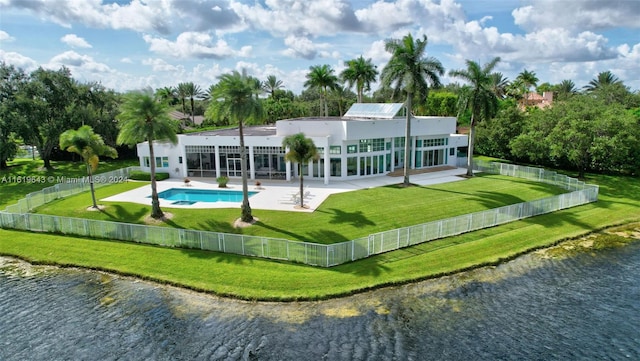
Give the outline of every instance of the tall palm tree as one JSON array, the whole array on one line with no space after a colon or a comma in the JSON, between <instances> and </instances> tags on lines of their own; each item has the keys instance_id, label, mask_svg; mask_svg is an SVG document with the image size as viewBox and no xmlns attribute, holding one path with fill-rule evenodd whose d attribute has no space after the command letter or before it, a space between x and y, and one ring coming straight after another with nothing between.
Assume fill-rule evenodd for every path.
<instances>
[{"instance_id":1,"label":"tall palm tree","mask_svg":"<svg viewBox=\"0 0 640 361\"><path fill-rule=\"evenodd\" d=\"M363 91L370 91L370 84L375 81L378 74L377 67L371 62L371 58L365 60L362 55L358 58L347 61L347 68L343 70L340 75L343 81L347 82L349 88L353 87L354 83L356 87L358 99L358 103L363 103Z\"/></svg>"},{"instance_id":2,"label":"tall palm tree","mask_svg":"<svg viewBox=\"0 0 640 361\"><path fill-rule=\"evenodd\" d=\"M60 148L77 154L81 156L86 166L87 170L93 205L94 210L98 208L95 196L93 177L93 172L97 169L99 161L99 156L107 156L113 158L117 158L117 151L113 148L105 144L101 136L93 131L92 126L84 125L76 130L68 130L61 134L59 141Z\"/></svg>"},{"instance_id":3,"label":"tall palm tree","mask_svg":"<svg viewBox=\"0 0 640 361\"><path fill-rule=\"evenodd\" d=\"M405 104L406 112L405 147L404 172L404 186L410 186L409 173L411 158L411 124L412 102L414 95L419 95L420 99L425 100L428 94L429 82L434 88L441 85L439 76L444 75L444 69L440 61L433 57L425 57L425 49L427 45L427 36L423 34L423 38L414 40L410 33L401 39L390 39L385 41L385 50L393 55L382 71L381 76L382 85L385 89L392 86L394 97L401 92L407 95Z\"/></svg>"},{"instance_id":4,"label":"tall palm tree","mask_svg":"<svg viewBox=\"0 0 640 361\"><path fill-rule=\"evenodd\" d=\"M623 82L619 78L614 75L611 71L605 71L599 73L597 77L591 80L588 85L584 86L585 91L591 92L610 85L620 84Z\"/></svg>"},{"instance_id":5,"label":"tall palm tree","mask_svg":"<svg viewBox=\"0 0 640 361\"><path fill-rule=\"evenodd\" d=\"M163 213L160 208L155 177L156 173L156 166L153 141L168 141L175 145L178 140L176 134L176 125L172 120L168 114L169 109L167 105L149 93L139 92L133 92L125 95L125 99L121 107L121 112L117 117L121 128L117 138L117 143L121 144L134 145L144 141L148 142L149 152L152 198L152 211L151 216L157 219L163 217Z\"/></svg>"},{"instance_id":6,"label":"tall palm tree","mask_svg":"<svg viewBox=\"0 0 640 361\"><path fill-rule=\"evenodd\" d=\"M240 146L241 166L243 197L241 219L244 222L251 222L253 219L249 202L248 195L247 164L247 156L244 142L243 123L252 118L260 118L262 115L262 105L260 100L254 97L255 91L255 84L252 77L248 76L245 70L241 73L237 71L220 76L218 85L214 91L213 98L217 103L214 109L216 113L227 114L238 123Z\"/></svg>"},{"instance_id":7,"label":"tall palm tree","mask_svg":"<svg viewBox=\"0 0 640 361\"><path fill-rule=\"evenodd\" d=\"M299 175L299 183L300 207L304 207L303 165L309 162L310 160L318 158L318 152L316 146L310 138L306 138L302 132L285 137L283 140L283 147L288 148L288 151L285 155L285 160L298 163Z\"/></svg>"},{"instance_id":8,"label":"tall palm tree","mask_svg":"<svg viewBox=\"0 0 640 361\"><path fill-rule=\"evenodd\" d=\"M532 86L536 86L539 79L536 76L535 72L524 69L517 77L516 80L519 81L525 90L524 98L525 100L525 107L527 104L528 94Z\"/></svg>"},{"instance_id":9,"label":"tall palm tree","mask_svg":"<svg viewBox=\"0 0 640 361\"><path fill-rule=\"evenodd\" d=\"M307 80L304 84L305 87L310 88L315 88L320 92L321 108L324 104L324 117L328 117L328 108L327 95L329 89L333 89L338 86L338 79L330 65L311 66L309 72L306 76Z\"/></svg>"},{"instance_id":10,"label":"tall palm tree","mask_svg":"<svg viewBox=\"0 0 640 361\"><path fill-rule=\"evenodd\" d=\"M475 126L478 121L488 119L495 115L498 105L497 95L492 91L493 77L492 72L494 68L501 59L497 57L482 67L476 62L469 60L466 61L467 69L455 70L450 71L450 75L467 81L470 85L464 88L459 95L459 114L468 109L471 109L471 114L470 131L468 141L467 177L473 176L473 152L475 132Z\"/></svg>"},{"instance_id":11,"label":"tall palm tree","mask_svg":"<svg viewBox=\"0 0 640 361\"><path fill-rule=\"evenodd\" d=\"M279 89L283 88L283 83L282 81L277 79L275 75L269 75L266 81L262 83L262 88L263 90L271 95L271 98L275 98L275 92Z\"/></svg>"}]
</instances>

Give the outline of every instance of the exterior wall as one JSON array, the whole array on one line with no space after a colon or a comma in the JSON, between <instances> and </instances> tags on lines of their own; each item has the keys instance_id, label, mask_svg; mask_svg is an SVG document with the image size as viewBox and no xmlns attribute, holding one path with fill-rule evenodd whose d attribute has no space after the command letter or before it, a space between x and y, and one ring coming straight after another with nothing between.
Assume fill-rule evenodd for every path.
<instances>
[{"instance_id":1,"label":"exterior wall","mask_svg":"<svg viewBox=\"0 0 640 361\"><path fill-rule=\"evenodd\" d=\"M344 180L385 174L398 168L404 158L404 147L400 146L405 134L405 118L383 119L350 120L336 118L322 119L303 119L283 120L276 122L275 135L263 136L245 136L245 145L248 149L249 179L256 179L264 175L264 171L254 164L257 155L266 148L281 148L283 140L286 136L302 132L314 141L316 147L321 148L320 158L304 168L305 177L323 179L328 185L329 179ZM456 166L457 148L467 146L467 135L455 134L456 118L450 117L414 117L412 121L412 145L411 168L422 168L438 165ZM188 169L186 148L192 146L206 146L207 167L208 172L201 171L199 175L209 177L219 177L222 169L228 171L227 165L221 156L223 147L239 147L239 136L212 135L178 135L178 144L154 143L155 157L168 157L168 165L156 169L160 172L167 172L173 177L183 177L192 176ZM148 156L148 145L145 141L137 146L141 169L148 171L149 167L145 165L144 158ZM297 175L298 170L287 161L285 179L289 180ZM377 148L367 148L366 141L377 141ZM197 166L204 170L201 158ZM338 146L341 154L333 154ZM382 139L385 146L379 147ZM273 156L281 157L284 150L279 154ZM435 157L437 164L433 163Z\"/></svg>"},{"instance_id":2,"label":"exterior wall","mask_svg":"<svg viewBox=\"0 0 640 361\"><path fill-rule=\"evenodd\" d=\"M345 139L346 130L345 125L346 122L338 118L327 118L326 120L306 119L281 120L276 122L276 134L283 138L286 136L296 134L302 132L308 137L329 137L333 139Z\"/></svg>"},{"instance_id":3,"label":"exterior wall","mask_svg":"<svg viewBox=\"0 0 640 361\"><path fill-rule=\"evenodd\" d=\"M171 177L180 177L182 176L180 160L184 148L180 146L180 142L175 145L170 143L160 142L154 142L154 157L159 158L168 157L168 166L156 166L156 172L162 172L169 173ZM147 142L137 144L137 151L140 166L142 171L150 171L150 167L144 164L145 157L149 157L149 151L148 142Z\"/></svg>"}]
</instances>

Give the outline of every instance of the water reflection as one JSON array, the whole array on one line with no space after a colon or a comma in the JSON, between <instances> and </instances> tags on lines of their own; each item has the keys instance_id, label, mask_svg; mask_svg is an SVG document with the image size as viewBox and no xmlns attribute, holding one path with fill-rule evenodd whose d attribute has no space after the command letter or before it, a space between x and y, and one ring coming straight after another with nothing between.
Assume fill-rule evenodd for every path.
<instances>
[{"instance_id":1,"label":"water reflection","mask_svg":"<svg viewBox=\"0 0 640 361\"><path fill-rule=\"evenodd\" d=\"M549 258L538 252L499 266L404 286L385 289L336 300L298 303L258 303L230 300L95 272L24 266L19 267L4 258L0 266L0 360L40 360L63 359L103 360L149 359L164 360L210 359L217 360L364 360L559 359L640 359L640 242L630 246L591 253L582 253L566 258Z\"/></svg>"}]
</instances>

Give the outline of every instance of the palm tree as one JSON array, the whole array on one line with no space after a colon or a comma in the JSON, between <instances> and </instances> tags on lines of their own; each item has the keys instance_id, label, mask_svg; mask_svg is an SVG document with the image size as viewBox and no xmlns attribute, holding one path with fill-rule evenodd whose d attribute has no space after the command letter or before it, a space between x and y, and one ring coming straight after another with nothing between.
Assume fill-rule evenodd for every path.
<instances>
[{"instance_id":1,"label":"palm tree","mask_svg":"<svg viewBox=\"0 0 640 361\"><path fill-rule=\"evenodd\" d=\"M209 87L204 93L202 97L206 100L211 100L213 99L213 95L217 86L217 84L213 84L209 86Z\"/></svg>"},{"instance_id":2,"label":"palm tree","mask_svg":"<svg viewBox=\"0 0 640 361\"><path fill-rule=\"evenodd\" d=\"M370 91L370 84L375 81L378 73L376 66L372 64L371 58L365 60L361 55L359 58L347 61L347 67L340 75L343 81L347 82L349 88L353 87L354 83L356 87L358 99L358 103L363 103L363 91Z\"/></svg>"},{"instance_id":3,"label":"palm tree","mask_svg":"<svg viewBox=\"0 0 640 361\"><path fill-rule=\"evenodd\" d=\"M324 117L328 117L328 110L327 97L328 89L333 89L338 86L338 78L334 75L334 71L330 66L325 64L326 65L312 66L310 67L310 71L306 76L307 80L304 84L305 87L310 88L315 88L320 92L321 110L324 104Z\"/></svg>"},{"instance_id":4,"label":"palm tree","mask_svg":"<svg viewBox=\"0 0 640 361\"><path fill-rule=\"evenodd\" d=\"M571 80L564 80L556 86L555 89L558 95L558 100L565 100L567 99L578 92L574 82Z\"/></svg>"},{"instance_id":5,"label":"palm tree","mask_svg":"<svg viewBox=\"0 0 640 361\"><path fill-rule=\"evenodd\" d=\"M450 76L458 77L470 83L470 86L464 87L459 96L459 115L467 109L471 109L471 114L470 131L468 141L467 177L473 176L473 151L475 131L475 126L478 121L491 118L495 113L498 106L498 102L496 94L492 91L493 77L492 72L494 68L501 59L497 57L482 67L476 62L469 60L466 61L467 69L449 71Z\"/></svg>"},{"instance_id":6,"label":"palm tree","mask_svg":"<svg viewBox=\"0 0 640 361\"><path fill-rule=\"evenodd\" d=\"M248 80L252 88L252 92L256 99L259 99L260 95L264 93L263 87L262 86L262 82L257 78L249 75Z\"/></svg>"},{"instance_id":7,"label":"palm tree","mask_svg":"<svg viewBox=\"0 0 640 361\"><path fill-rule=\"evenodd\" d=\"M186 106L185 99L188 98L189 91L188 88L188 84L186 83L179 83L176 89L176 94L178 99L179 98L181 102L182 106L182 113L186 115Z\"/></svg>"},{"instance_id":8,"label":"palm tree","mask_svg":"<svg viewBox=\"0 0 640 361\"><path fill-rule=\"evenodd\" d=\"M252 118L260 118L262 115L262 108L261 101L254 96L256 91L253 77L247 76L246 71L243 70L242 74L237 71L220 76L218 85L214 91L213 98L217 103L215 107L215 113L227 114L238 123L240 146L241 166L243 197L241 219L244 222L251 222L253 219L249 202L248 195L247 164L247 156L244 141L243 126L243 122Z\"/></svg>"},{"instance_id":9,"label":"palm tree","mask_svg":"<svg viewBox=\"0 0 640 361\"><path fill-rule=\"evenodd\" d=\"M185 97L190 99L192 123L195 123L195 114L194 99L201 98L204 93L202 91L200 87L192 82L182 83L184 88L184 93Z\"/></svg>"},{"instance_id":10,"label":"palm tree","mask_svg":"<svg viewBox=\"0 0 640 361\"><path fill-rule=\"evenodd\" d=\"M173 144L177 144L176 125L168 114L168 106L163 102L148 93L140 92L133 92L126 95L123 103L121 106L121 112L117 117L120 123L121 128L117 138L117 143L121 144L134 145L144 141L148 142L149 152L152 198L152 217L158 219L163 217L163 213L160 208L155 177L156 171L156 166L153 141L168 141Z\"/></svg>"},{"instance_id":11,"label":"palm tree","mask_svg":"<svg viewBox=\"0 0 640 361\"><path fill-rule=\"evenodd\" d=\"M352 103L353 99L354 93L347 88L339 85L337 87L331 90L330 95L333 100L335 100L338 106L339 116L343 116L343 110L346 109L346 105L351 101Z\"/></svg>"},{"instance_id":12,"label":"palm tree","mask_svg":"<svg viewBox=\"0 0 640 361\"><path fill-rule=\"evenodd\" d=\"M96 201L93 178L93 172L97 169L99 161L99 156L107 156L113 158L117 158L117 151L113 148L105 144L101 136L93 131L92 126L84 125L76 130L68 130L61 134L59 141L60 148L77 154L81 156L85 164L87 169L93 205L94 210L98 208Z\"/></svg>"},{"instance_id":13,"label":"palm tree","mask_svg":"<svg viewBox=\"0 0 640 361\"><path fill-rule=\"evenodd\" d=\"M585 91L590 92L597 90L610 85L622 84L622 81L617 77L610 71L599 72L598 76L589 82L588 85L584 86Z\"/></svg>"},{"instance_id":14,"label":"palm tree","mask_svg":"<svg viewBox=\"0 0 640 361\"><path fill-rule=\"evenodd\" d=\"M536 86L539 79L536 76L535 72L524 69L517 77L516 80L520 82L520 84L524 87L525 91L524 97L524 105L527 105L528 94L532 86Z\"/></svg>"},{"instance_id":15,"label":"palm tree","mask_svg":"<svg viewBox=\"0 0 640 361\"><path fill-rule=\"evenodd\" d=\"M174 105L174 101L178 100L177 99L177 96L176 89L172 87L164 87L156 90L156 96L167 102L171 105Z\"/></svg>"},{"instance_id":16,"label":"palm tree","mask_svg":"<svg viewBox=\"0 0 640 361\"><path fill-rule=\"evenodd\" d=\"M492 74L491 73L491 78L492 82L491 87L492 91L497 95L499 99L503 99L506 97L507 91L509 84L508 78L504 77L502 73L497 72Z\"/></svg>"},{"instance_id":17,"label":"palm tree","mask_svg":"<svg viewBox=\"0 0 640 361\"><path fill-rule=\"evenodd\" d=\"M275 94L276 90L283 88L283 83L282 81L277 79L275 75L269 75L266 81L262 83L262 88L265 92L270 93L271 97L271 98L275 98Z\"/></svg>"},{"instance_id":18,"label":"palm tree","mask_svg":"<svg viewBox=\"0 0 640 361\"><path fill-rule=\"evenodd\" d=\"M303 165L309 162L310 160L319 158L316 146L310 138L306 138L302 132L284 137L282 145L289 150L285 155L285 160L298 163L299 177L300 181L299 183L300 207L304 207Z\"/></svg>"},{"instance_id":19,"label":"palm tree","mask_svg":"<svg viewBox=\"0 0 640 361\"><path fill-rule=\"evenodd\" d=\"M423 34L423 38L414 40L410 33L401 39L391 39L385 41L385 50L391 53L392 57L382 71L381 78L383 88L393 87L393 94L395 98L402 91L406 96L405 106L406 110L405 148L404 171L404 185L409 187L409 172L411 160L411 122L412 102L414 95L419 95L420 99L426 99L430 82L433 87L437 87L441 85L439 77L445 72L441 62L432 57L424 57L425 49L427 45L427 36Z\"/></svg>"}]
</instances>

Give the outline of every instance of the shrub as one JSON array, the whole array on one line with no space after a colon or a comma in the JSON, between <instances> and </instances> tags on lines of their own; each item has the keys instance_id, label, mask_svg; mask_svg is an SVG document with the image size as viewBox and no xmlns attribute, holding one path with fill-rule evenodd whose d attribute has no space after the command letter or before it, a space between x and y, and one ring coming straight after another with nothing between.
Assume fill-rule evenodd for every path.
<instances>
[{"instance_id":1,"label":"shrub","mask_svg":"<svg viewBox=\"0 0 640 361\"><path fill-rule=\"evenodd\" d=\"M151 176L149 172L137 171L133 171L129 174L129 178L133 180L145 181L149 181L151 180ZM163 172L156 172L155 177L156 181L159 181L167 179L170 177L169 173Z\"/></svg>"},{"instance_id":2,"label":"shrub","mask_svg":"<svg viewBox=\"0 0 640 361\"><path fill-rule=\"evenodd\" d=\"M225 176L221 176L216 179L218 183L219 188L226 188L229 178Z\"/></svg>"}]
</instances>

